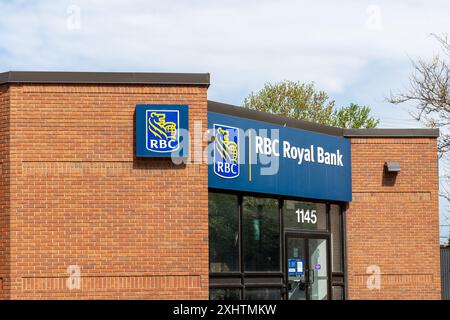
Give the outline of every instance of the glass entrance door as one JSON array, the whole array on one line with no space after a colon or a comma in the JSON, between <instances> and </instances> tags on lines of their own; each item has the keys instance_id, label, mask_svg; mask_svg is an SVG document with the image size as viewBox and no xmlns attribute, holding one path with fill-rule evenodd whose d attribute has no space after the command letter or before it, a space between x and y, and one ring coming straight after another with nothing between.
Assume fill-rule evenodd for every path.
<instances>
[{"instance_id":1,"label":"glass entrance door","mask_svg":"<svg viewBox=\"0 0 450 320\"><path fill-rule=\"evenodd\" d=\"M328 291L329 283L327 265L327 239L308 239L309 267L310 272L309 273L310 277L309 281L310 285L310 300L324 300L328 299Z\"/></svg>"},{"instance_id":2,"label":"glass entrance door","mask_svg":"<svg viewBox=\"0 0 450 320\"><path fill-rule=\"evenodd\" d=\"M287 299L292 300L324 300L328 299L329 295L328 252L327 248L328 242L327 238L313 237L309 236L287 235L286 240Z\"/></svg>"},{"instance_id":3,"label":"glass entrance door","mask_svg":"<svg viewBox=\"0 0 450 320\"><path fill-rule=\"evenodd\" d=\"M307 300L308 281L306 264L306 239L298 237L287 237L286 240L287 276L287 300Z\"/></svg>"}]
</instances>

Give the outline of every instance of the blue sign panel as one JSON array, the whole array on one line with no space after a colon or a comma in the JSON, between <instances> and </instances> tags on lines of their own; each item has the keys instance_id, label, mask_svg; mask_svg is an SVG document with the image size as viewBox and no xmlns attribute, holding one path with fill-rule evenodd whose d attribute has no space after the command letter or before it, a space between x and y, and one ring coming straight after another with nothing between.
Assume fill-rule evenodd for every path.
<instances>
[{"instance_id":1,"label":"blue sign panel","mask_svg":"<svg viewBox=\"0 0 450 320\"><path fill-rule=\"evenodd\" d=\"M184 105L136 105L136 157L185 157L188 155L189 143L189 136L187 131L188 127L188 106Z\"/></svg>"},{"instance_id":2,"label":"blue sign panel","mask_svg":"<svg viewBox=\"0 0 450 320\"><path fill-rule=\"evenodd\" d=\"M288 275L291 276L299 276L304 275L304 263L303 259L288 259Z\"/></svg>"},{"instance_id":3,"label":"blue sign panel","mask_svg":"<svg viewBox=\"0 0 450 320\"><path fill-rule=\"evenodd\" d=\"M239 176L239 155L238 151L239 145L239 129L237 128L218 124L214 124L214 173L222 178L235 178Z\"/></svg>"},{"instance_id":4,"label":"blue sign panel","mask_svg":"<svg viewBox=\"0 0 450 320\"><path fill-rule=\"evenodd\" d=\"M288 127L281 126L269 123L212 112L208 112L208 128L214 136L208 150L209 157L208 186L212 188L288 196L323 200L350 201L352 196L351 183L351 170L350 141L345 138Z\"/></svg>"}]
</instances>

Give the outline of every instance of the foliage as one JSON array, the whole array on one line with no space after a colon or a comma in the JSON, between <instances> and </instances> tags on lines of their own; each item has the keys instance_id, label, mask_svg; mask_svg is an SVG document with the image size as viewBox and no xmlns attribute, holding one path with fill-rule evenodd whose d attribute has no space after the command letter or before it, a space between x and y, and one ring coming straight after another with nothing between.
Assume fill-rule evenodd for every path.
<instances>
[{"instance_id":1,"label":"foliage","mask_svg":"<svg viewBox=\"0 0 450 320\"><path fill-rule=\"evenodd\" d=\"M286 80L278 83L266 83L262 89L256 93L252 92L244 101L244 107L260 111L322 124L347 128L373 128L377 126L379 121L370 116L370 108L365 106L361 106L352 103L347 107L343 107L339 109L335 109L335 101L330 99L328 95L324 91L316 90L314 83L303 83Z\"/></svg>"},{"instance_id":2,"label":"foliage","mask_svg":"<svg viewBox=\"0 0 450 320\"><path fill-rule=\"evenodd\" d=\"M366 106L360 106L356 104L352 103L348 107L344 107L334 111L331 123L334 126L344 128L375 128L379 123L379 119L376 119L370 116L370 107Z\"/></svg>"}]
</instances>

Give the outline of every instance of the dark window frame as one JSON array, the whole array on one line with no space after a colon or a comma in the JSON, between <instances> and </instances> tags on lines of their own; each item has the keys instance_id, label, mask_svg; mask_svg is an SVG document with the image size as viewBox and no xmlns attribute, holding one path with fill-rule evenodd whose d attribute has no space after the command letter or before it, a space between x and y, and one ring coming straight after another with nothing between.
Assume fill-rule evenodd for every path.
<instances>
[{"instance_id":1,"label":"dark window frame","mask_svg":"<svg viewBox=\"0 0 450 320\"><path fill-rule=\"evenodd\" d=\"M239 201L240 228L240 232L239 236L241 241L240 251L241 269L240 269L242 273L248 276L262 276L279 275L283 274L282 262L283 264L282 255L282 235L280 232L278 239L279 245L278 260L279 267L279 271L245 271L244 251L244 247L243 226L244 212L243 203L244 197L248 197L266 199L270 199L277 200L278 204L278 220L279 232L283 229L280 229L282 218L280 215L281 206L280 208L280 199L272 197L263 197L252 195L241 195Z\"/></svg>"},{"instance_id":2,"label":"dark window frame","mask_svg":"<svg viewBox=\"0 0 450 320\"><path fill-rule=\"evenodd\" d=\"M280 288L282 293L282 297L286 299L286 280L285 251L285 242L286 234L290 234L294 233L307 236L324 236L329 237L327 250L329 274L329 299L332 300L332 290L333 286L338 286L343 287L343 298L346 299L347 283L346 269L345 234L345 221L344 217L346 204L338 201L324 201L312 199L283 196L277 196L269 194L257 194L248 192L210 188L209 192L228 194L236 195L238 200L238 226L239 238L238 255L239 271L229 272L210 272L209 277L212 283L209 287L211 289L239 289L241 299L245 298L245 288ZM243 248L243 197L270 198L278 201L278 216L280 237L279 238L279 255L280 271L267 271L263 272L257 271L244 271ZM285 229L283 221L283 208L285 200L291 200L303 202L321 203L326 205L326 230ZM341 242L341 257L344 272L332 272L331 249L331 218L330 213L332 204L339 205ZM235 279L236 283L231 284L227 283L226 279ZM281 283L275 283L268 280L279 279ZM253 283L247 283L246 279L251 279Z\"/></svg>"},{"instance_id":3,"label":"dark window frame","mask_svg":"<svg viewBox=\"0 0 450 320\"><path fill-rule=\"evenodd\" d=\"M283 198L282 202L283 204L282 208L281 209L282 213L282 217L283 221L284 213L284 202L287 201L303 202L308 203L313 203L325 205L325 220L326 218L325 224L326 228L325 229L321 229L291 228L288 227L284 228L284 232L288 232L313 233L331 233L330 216L330 207L329 209L330 204L327 202L316 201L306 200L293 199L287 198Z\"/></svg>"},{"instance_id":4,"label":"dark window frame","mask_svg":"<svg viewBox=\"0 0 450 320\"><path fill-rule=\"evenodd\" d=\"M241 224L240 199L239 201L240 196L236 194L230 193L226 193L227 195L234 196L236 197L238 202L237 204L238 208L237 212L238 233L239 240L238 249L237 256L238 254L237 264L239 271L218 272L212 272L210 271L210 274L220 274L218 275L226 274L233 275L240 274L241 262L241 244L240 244L242 232L240 225ZM209 270L211 270L211 264L210 266L211 261L209 260L208 262L208 266ZM217 194L221 194L224 192L213 192ZM209 231L209 225L208 223L208 233ZM209 211L208 213L208 220L209 218ZM209 238L208 240L208 245L209 243Z\"/></svg>"}]
</instances>

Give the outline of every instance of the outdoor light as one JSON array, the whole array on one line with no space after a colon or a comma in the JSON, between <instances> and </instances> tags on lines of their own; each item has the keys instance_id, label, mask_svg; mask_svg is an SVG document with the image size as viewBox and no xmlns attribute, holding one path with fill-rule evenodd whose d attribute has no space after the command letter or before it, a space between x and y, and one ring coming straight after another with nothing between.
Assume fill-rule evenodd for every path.
<instances>
[{"instance_id":1,"label":"outdoor light","mask_svg":"<svg viewBox=\"0 0 450 320\"><path fill-rule=\"evenodd\" d=\"M385 168L387 172L392 173L396 173L400 172L400 164L399 162L391 161L387 161L389 162L385 162Z\"/></svg>"}]
</instances>

